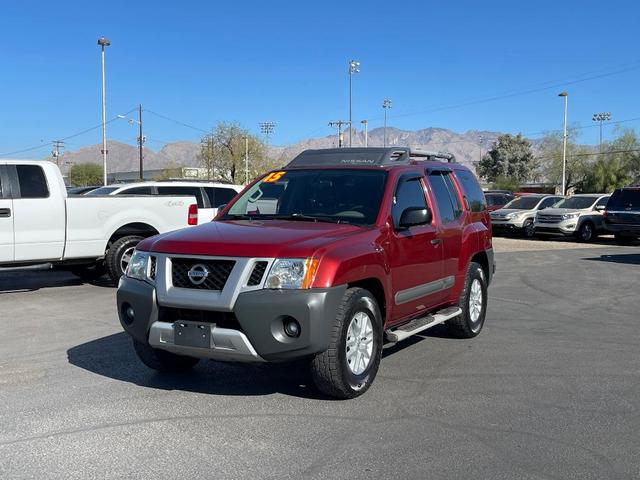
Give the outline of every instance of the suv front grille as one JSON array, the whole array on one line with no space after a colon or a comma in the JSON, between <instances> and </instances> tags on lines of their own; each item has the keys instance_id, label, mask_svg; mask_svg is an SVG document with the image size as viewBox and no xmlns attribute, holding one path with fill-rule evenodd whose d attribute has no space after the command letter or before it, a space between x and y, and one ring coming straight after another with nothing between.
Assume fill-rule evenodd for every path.
<instances>
[{"instance_id":1,"label":"suv front grille","mask_svg":"<svg viewBox=\"0 0 640 480\"><path fill-rule=\"evenodd\" d=\"M155 256L150 256L149 279L155 280L156 274L157 257Z\"/></svg>"},{"instance_id":2,"label":"suv front grille","mask_svg":"<svg viewBox=\"0 0 640 480\"><path fill-rule=\"evenodd\" d=\"M266 269L268 262L264 261L258 261L255 265L250 276L250 278L247 284L249 286L255 286L260 285Z\"/></svg>"},{"instance_id":3,"label":"suv front grille","mask_svg":"<svg viewBox=\"0 0 640 480\"><path fill-rule=\"evenodd\" d=\"M208 290L217 290L221 291L224 287L233 268L236 262L232 260L213 260L178 258L172 258L172 282L175 287ZM200 266L196 270L200 272L207 272L206 276L200 284L197 278L193 279L189 278L188 272L196 266Z\"/></svg>"},{"instance_id":4,"label":"suv front grille","mask_svg":"<svg viewBox=\"0 0 640 480\"><path fill-rule=\"evenodd\" d=\"M537 220L540 223L557 223L562 221L563 219L564 218L560 215L538 215Z\"/></svg>"}]
</instances>

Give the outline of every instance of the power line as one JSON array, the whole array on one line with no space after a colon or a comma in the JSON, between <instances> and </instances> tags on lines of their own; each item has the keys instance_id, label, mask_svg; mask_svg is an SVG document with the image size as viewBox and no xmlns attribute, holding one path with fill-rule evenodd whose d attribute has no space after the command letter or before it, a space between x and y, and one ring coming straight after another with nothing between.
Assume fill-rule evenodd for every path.
<instances>
[{"instance_id":1,"label":"power line","mask_svg":"<svg viewBox=\"0 0 640 480\"><path fill-rule=\"evenodd\" d=\"M195 126L166 116L147 109L145 109L145 112L149 113L158 117L164 119L191 129L202 132L208 134L210 133L210 131Z\"/></svg>"}]
</instances>

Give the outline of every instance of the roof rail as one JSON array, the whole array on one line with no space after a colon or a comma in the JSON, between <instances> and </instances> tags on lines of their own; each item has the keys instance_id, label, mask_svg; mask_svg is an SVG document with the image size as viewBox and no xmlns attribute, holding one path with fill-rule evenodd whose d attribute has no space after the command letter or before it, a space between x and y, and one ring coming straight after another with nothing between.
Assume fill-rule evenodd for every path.
<instances>
[{"instance_id":1,"label":"roof rail","mask_svg":"<svg viewBox=\"0 0 640 480\"><path fill-rule=\"evenodd\" d=\"M315 149L305 150L295 157L285 168L290 168L316 166L383 166L409 164L413 163L417 160L429 160L455 162L455 157L449 153L413 150L408 147L395 147L391 148L347 148Z\"/></svg>"}]
</instances>

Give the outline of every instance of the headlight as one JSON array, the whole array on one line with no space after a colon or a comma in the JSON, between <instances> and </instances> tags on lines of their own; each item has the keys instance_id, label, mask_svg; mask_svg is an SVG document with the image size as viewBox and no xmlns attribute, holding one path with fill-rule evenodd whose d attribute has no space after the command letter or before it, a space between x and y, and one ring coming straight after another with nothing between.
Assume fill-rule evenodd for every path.
<instances>
[{"instance_id":1,"label":"headlight","mask_svg":"<svg viewBox=\"0 0 640 480\"><path fill-rule=\"evenodd\" d=\"M265 288L276 289L309 289L315 276L318 264L318 259L306 258L308 259L276 259L271 268L265 284Z\"/></svg>"},{"instance_id":2,"label":"headlight","mask_svg":"<svg viewBox=\"0 0 640 480\"><path fill-rule=\"evenodd\" d=\"M574 219L576 218L581 214L577 213L571 213L569 214L565 214L561 217L565 220L570 219Z\"/></svg>"},{"instance_id":3,"label":"headlight","mask_svg":"<svg viewBox=\"0 0 640 480\"><path fill-rule=\"evenodd\" d=\"M149 258L149 253L139 251L135 250L133 255L128 265L125 273L128 277L140 280L147 280L147 266Z\"/></svg>"}]
</instances>

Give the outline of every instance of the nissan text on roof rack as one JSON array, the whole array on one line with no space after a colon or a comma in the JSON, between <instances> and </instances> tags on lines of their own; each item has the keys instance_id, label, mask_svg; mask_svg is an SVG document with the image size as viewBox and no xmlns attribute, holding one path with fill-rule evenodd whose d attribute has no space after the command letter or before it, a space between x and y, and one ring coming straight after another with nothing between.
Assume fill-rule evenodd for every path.
<instances>
[{"instance_id":1,"label":"nissan text on roof rack","mask_svg":"<svg viewBox=\"0 0 640 480\"><path fill-rule=\"evenodd\" d=\"M398 342L443 322L452 336L468 339L479 334L484 324L487 305L487 289L495 269L489 217L483 193L473 173L448 154L414 151L408 148L345 148L304 151L281 170L272 171L254 182L221 211L213 222L180 232L168 233L144 240L138 246L117 293L117 308L122 326L132 338L137 357L150 368L165 372L191 368L201 359L246 362L280 362L309 358L313 380L320 391L337 398L352 398L368 390L376 375L384 342Z\"/></svg>"},{"instance_id":2,"label":"nissan text on roof rack","mask_svg":"<svg viewBox=\"0 0 640 480\"><path fill-rule=\"evenodd\" d=\"M0 160L0 268L19 268L37 265L52 265L60 269L67 269L84 279L94 279L106 273L116 282L124 272L136 245L143 238L196 224L198 211L194 196L153 197L112 197L68 196L60 171L56 165L48 161Z\"/></svg>"}]
</instances>

